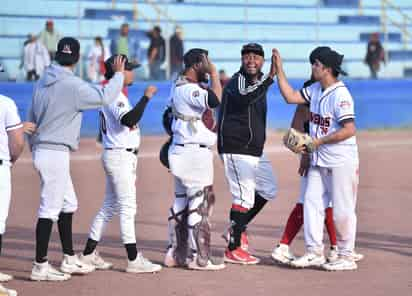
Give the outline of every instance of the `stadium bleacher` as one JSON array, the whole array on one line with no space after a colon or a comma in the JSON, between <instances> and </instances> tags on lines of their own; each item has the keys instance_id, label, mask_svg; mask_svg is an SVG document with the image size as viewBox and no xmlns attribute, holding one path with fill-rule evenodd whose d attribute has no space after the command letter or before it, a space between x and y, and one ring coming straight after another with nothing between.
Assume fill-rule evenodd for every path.
<instances>
[{"instance_id":1,"label":"stadium bleacher","mask_svg":"<svg viewBox=\"0 0 412 296\"><path fill-rule=\"evenodd\" d=\"M262 43L268 53L273 46L279 48L284 58L286 71L290 77L302 78L308 76L310 72L307 57L312 48L318 45L329 45L346 55L344 67L352 78L365 78L369 76L369 70L363 63L367 40L370 33L382 30L380 22L381 14L380 1L370 0L362 0L362 15L359 15L358 1L347 1L345 6L340 5L338 0L326 1L320 7L317 0L294 0L292 5L288 0L257 0L253 1L219 0L185 0L182 4L171 1L150 1L116 0L116 9L112 9L112 0L89 0L85 1L67 0L3 0L0 10L0 59L5 66L10 79L22 78L19 68L22 47L28 33L39 33L44 27L45 21L50 18L55 19L55 27L61 34L79 37L82 47L82 55L86 54L96 35L104 37L104 42L108 44L110 34L126 21L135 29L146 31L154 25L143 18L158 21L166 36L170 35L175 24L183 26L186 48L203 47L209 50L219 69L223 68L230 74L239 68L239 52L242 44L253 41ZM405 50L403 41L406 36L396 27L388 24L389 37L384 45L389 53L390 60L380 73L381 78L403 77L412 66L412 40L407 43L409 50ZM403 12L412 17L412 4L410 0L392 0L394 4L402 8ZM387 16L401 18L395 9L387 9ZM141 17L135 23L133 19L135 7ZM141 46L148 47L146 40ZM159 17L159 8L163 13ZM412 23L408 27L411 33Z\"/></svg>"}]
</instances>

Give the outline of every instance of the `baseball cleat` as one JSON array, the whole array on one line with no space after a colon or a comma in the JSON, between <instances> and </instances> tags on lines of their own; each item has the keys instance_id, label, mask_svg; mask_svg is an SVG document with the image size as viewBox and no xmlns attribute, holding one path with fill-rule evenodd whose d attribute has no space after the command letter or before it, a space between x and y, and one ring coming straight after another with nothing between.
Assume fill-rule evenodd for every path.
<instances>
[{"instance_id":1,"label":"baseball cleat","mask_svg":"<svg viewBox=\"0 0 412 296\"><path fill-rule=\"evenodd\" d=\"M357 269L357 265L355 261L354 260L350 258L341 257L336 260L332 262L327 263L322 265L323 268L328 271L340 271L355 270Z\"/></svg>"},{"instance_id":2,"label":"baseball cleat","mask_svg":"<svg viewBox=\"0 0 412 296\"><path fill-rule=\"evenodd\" d=\"M107 270L111 268L112 268L113 264L104 260L97 251L94 251L94 252L88 255L79 254L79 260L83 263L87 265L94 266L96 270Z\"/></svg>"},{"instance_id":3,"label":"baseball cleat","mask_svg":"<svg viewBox=\"0 0 412 296\"><path fill-rule=\"evenodd\" d=\"M67 274L59 271L54 268L46 261L47 262L41 263L34 262L31 274L30 279L34 281L63 281L67 280L71 278L70 274Z\"/></svg>"},{"instance_id":4,"label":"baseball cleat","mask_svg":"<svg viewBox=\"0 0 412 296\"><path fill-rule=\"evenodd\" d=\"M358 253L354 251L353 251L352 255L352 259L356 262L358 262L364 259L364 255L360 253Z\"/></svg>"},{"instance_id":5,"label":"baseball cleat","mask_svg":"<svg viewBox=\"0 0 412 296\"><path fill-rule=\"evenodd\" d=\"M0 284L0 295L9 296L17 296L17 291L13 290L14 289L9 289Z\"/></svg>"},{"instance_id":6,"label":"baseball cleat","mask_svg":"<svg viewBox=\"0 0 412 296\"><path fill-rule=\"evenodd\" d=\"M329 250L327 257L326 257L328 262L332 262L338 259L339 258L338 253L338 247L336 245L332 245Z\"/></svg>"},{"instance_id":7,"label":"baseball cleat","mask_svg":"<svg viewBox=\"0 0 412 296\"><path fill-rule=\"evenodd\" d=\"M213 263L210 259L208 261L206 265L205 266L201 266L198 264L196 255L190 263L189 261L188 268L193 270L208 271L215 271L224 269L226 267L224 263L218 264Z\"/></svg>"},{"instance_id":8,"label":"baseball cleat","mask_svg":"<svg viewBox=\"0 0 412 296\"><path fill-rule=\"evenodd\" d=\"M227 248L224 254L224 261L227 262L236 264L251 265L257 264L261 261L256 257L252 256L249 252L245 251L240 247L236 249L231 251Z\"/></svg>"},{"instance_id":9,"label":"baseball cleat","mask_svg":"<svg viewBox=\"0 0 412 296\"><path fill-rule=\"evenodd\" d=\"M280 243L274 249L271 255L271 256L276 262L284 264L290 264L290 262L296 259L296 258L290 250L289 245Z\"/></svg>"},{"instance_id":10,"label":"baseball cleat","mask_svg":"<svg viewBox=\"0 0 412 296\"><path fill-rule=\"evenodd\" d=\"M326 260L324 255L320 255L313 253L307 253L302 256L290 262L290 265L297 268L315 267L319 267L325 264Z\"/></svg>"},{"instance_id":11,"label":"baseball cleat","mask_svg":"<svg viewBox=\"0 0 412 296\"><path fill-rule=\"evenodd\" d=\"M60 270L65 273L70 274L79 274L81 275L89 273L95 270L95 266L87 264L83 262L79 259L79 256L75 255L69 256L71 255L64 254L63 260L61 264Z\"/></svg>"},{"instance_id":12,"label":"baseball cleat","mask_svg":"<svg viewBox=\"0 0 412 296\"><path fill-rule=\"evenodd\" d=\"M169 267L176 267L177 265L177 263L174 257L174 249L173 247L169 247L167 250L164 260L164 266Z\"/></svg>"},{"instance_id":13,"label":"baseball cleat","mask_svg":"<svg viewBox=\"0 0 412 296\"><path fill-rule=\"evenodd\" d=\"M143 255L139 252L137 255L136 259L132 261L128 260L128 264L126 270L126 272L131 273L154 273L159 271L162 269L161 265L152 263L151 261L143 257Z\"/></svg>"},{"instance_id":14,"label":"baseball cleat","mask_svg":"<svg viewBox=\"0 0 412 296\"><path fill-rule=\"evenodd\" d=\"M0 272L0 282L5 282L9 281L13 279L13 276L3 273Z\"/></svg>"}]
</instances>

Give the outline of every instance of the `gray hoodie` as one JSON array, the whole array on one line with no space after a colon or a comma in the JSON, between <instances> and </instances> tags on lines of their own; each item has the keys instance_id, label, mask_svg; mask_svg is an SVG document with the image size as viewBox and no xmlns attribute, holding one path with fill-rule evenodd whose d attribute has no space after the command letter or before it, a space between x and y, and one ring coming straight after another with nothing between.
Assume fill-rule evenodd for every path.
<instances>
[{"instance_id":1,"label":"gray hoodie","mask_svg":"<svg viewBox=\"0 0 412 296\"><path fill-rule=\"evenodd\" d=\"M74 151L78 149L82 116L82 111L89 109L94 109L112 103L119 95L123 87L123 82L124 78L123 73L116 73L104 87L87 83L75 75L69 69L56 64L51 64L46 70L43 76L34 87L32 102L28 114L28 121L34 122L37 126L37 131L29 139L33 151L37 147L55 150Z\"/></svg>"}]
</instances>

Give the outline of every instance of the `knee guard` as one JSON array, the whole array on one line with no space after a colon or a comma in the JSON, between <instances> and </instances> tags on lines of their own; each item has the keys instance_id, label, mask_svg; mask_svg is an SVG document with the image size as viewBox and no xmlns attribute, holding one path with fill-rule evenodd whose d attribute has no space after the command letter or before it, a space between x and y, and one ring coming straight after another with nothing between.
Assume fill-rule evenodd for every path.
<instances>
[{"instance_id":1,"label":"knee guard","mask_svg":"<svg viewBox=\"0 0 412 296\"><path fill-rule=\"evenodd\" d=\"M215 196L213 192L212 186L207 186L209 187L205 187L203 191L199 191L193 196L189 198L189 205L192 199L201 198L202 202L198 206L198 207L189 211L189 215L193 215L196 214L200 216L200 221L194 225L190 226L193 230L193 234L196 245L197 253L197 263L201 266L206 266L209 260L210 256L211 230L209 219L212 212L213 206L215 202Z\"/></svg>"}]
</instances>

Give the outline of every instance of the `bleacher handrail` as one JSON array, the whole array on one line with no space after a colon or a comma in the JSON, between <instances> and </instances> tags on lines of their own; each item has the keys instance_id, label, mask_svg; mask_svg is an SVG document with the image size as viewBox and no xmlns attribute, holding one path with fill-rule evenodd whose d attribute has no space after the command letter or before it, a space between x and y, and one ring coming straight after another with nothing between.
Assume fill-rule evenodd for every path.
<instances>
[{"instance_id":1,"label":"bleacher handrail","mask_svg":"<svg viewBox=\"0 0 412 296\"><path fill-rule=\"evenodd\" d=\"M404 12L403 12L401 8L397 6L388 0L381 0L381 19L382 31L384 34L384 39L386 44L388 37L387 23L388 22L395 26L399 28L402 33L402 37L403 43L404 48L407 49L408 47L409 38L412 36L408 29L408 25L411 23L412 25L412 18ZM401 23L394 20L388 16L387 11L388 7L394 10L401 16L403 20Z\"/></svg>"}]
</instances>

